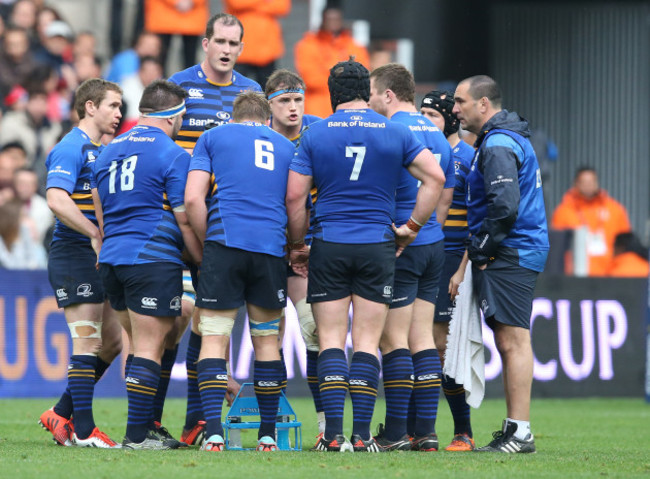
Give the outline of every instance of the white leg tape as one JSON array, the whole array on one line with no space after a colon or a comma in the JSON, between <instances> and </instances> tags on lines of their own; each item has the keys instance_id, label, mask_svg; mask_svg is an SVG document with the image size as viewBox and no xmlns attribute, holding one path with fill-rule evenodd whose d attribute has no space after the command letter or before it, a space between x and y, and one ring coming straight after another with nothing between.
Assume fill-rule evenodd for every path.
<instances>
[{"instance_id":1,"label":"white leg tape","mask_svg":"<svg viewBox=\"0 0 650 479\"><path fill-rule=\"evenodd\" d=\"M68 324L69 329L72 338L95 339L101 339L102 335L102 321L97 322L85 320L81 320L69 323ZM81 336L76 330L80 327L91 327L96 331L88 335Z\"/></svg>"},{"instance_id":2,"label":"white leg tape","mask_svg":"<svg viewBox=\"0 0 650 479\"><path fill-rule=\"evenodd\" d=\"M218 335L230 337L234 324L234 319L218 316L205 316L201 315L198 328L200 333L204 336Z\"/></svg>"},{"instance_id":3,"label":"white leg tape","mask_svg":"<svg viewBox=\"0 0 650 479\"><path fill-rule=\"evenodd\" d=\"M277 335L279 334L279 330L280 318L275 319L267 322L258 322L253 320L249 318L249 325L250 333L252 337L259 337Z\"/></svg>"},{"instance_id":4,"label":"white leg tape","mask_svg":"<svg viewBox=\"0 0 650 479\"><path fill-rule=\"evenodd\" d=\"M304 340L307 350L312 351L319 351L318 332L317 334L316 324L312 313L311 306L306 301L306 299L302 299L296 303L295 307L297 312L302 336Z\"/></svg>"}]
</instances>

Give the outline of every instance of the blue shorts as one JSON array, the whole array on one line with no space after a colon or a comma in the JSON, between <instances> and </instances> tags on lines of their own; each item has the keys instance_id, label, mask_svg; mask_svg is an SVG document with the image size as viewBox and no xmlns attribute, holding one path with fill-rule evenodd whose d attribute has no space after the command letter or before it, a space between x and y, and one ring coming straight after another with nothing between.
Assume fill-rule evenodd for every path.
<instances>
[{"instance_id":1,"label":"blue shorts","mask_svg":"<svg viewBox=\"0 0 650 479\"><path fill-rule=\"evenodd\" d=\"M118 311L128 309L142 315L160 317L181 316L181 297L183 292L182 277L182 265L168 262L161 262L132 265L116 265L100 264L100 271L112 308Z\"/></svg>"},{"instance_id":2,"label":"blue shorts","mask_svg":"<svg viewBox=\"0 0 650 479\"><path fill-rule=\"evenodd\" d=\"M392 291L395 269L395 242L387 242L368 244L343 244L323 241L319 239L313 239L312 246L310 251L307 302L312 303L338 300L354 294L370 301L386 304L390 304L393 296Z\"/></svg>"},{"instance_id":3,"label":"blue shorts","mask_svg":"<svg viewBox=\"0 0 650 479\"><path fill-rule=\"evenodd\" d=\"M196 306L203 308L215 310L235 309L247 303L260 307L274 310L283 308L286 304L287 276L287 263L285 258L262 253L245 251L241 249L228 247L214 241L207 241L205 244L197 291Z\"/></svg>"},{"instance_id":4,"label":"blue shorts","mask_svg":"<svg viewBox=\"0 0 650 479\"><path fill-rule=\"evenodd\" d=\"M439 286L440 292L437 299L434 318L434 322L450 322L453 311L455 307L455 300L451 299L448 293L449 282L452 276L456 273L464 255L464 250L445 251L445 260L442 274L440 279Z\"/></svg>"},{"instance_id":5,"label":"blue shorts","mask_svg":"<svg viewBox=\"0 0 650 479\"><path fill-rule=\"evenodd\" d=\"M96 268L97 256L90 244L70 244L62 240L52 242L48 263L48 275L50 284L54 290L58 307L63 308L77 304L86 303L103 303L105 299L104 287L100 276Z\"/></svg>"},{"instance_id":6,"label":"blue shorts","mask_svg":"<svg viewBox=\"0 0 650 479\"><path fill-rule=\"evenodd\" d=\"M393 294L393 299L390 305L391 309L402 307L412 304L416 298L435 304L439 289L439 283L444 261L444 241L440 241L428 245L408 246L396 260Z\"/></svg>"},{"instance_id":7,"label":"blue shorts","mask_svg":"<svg viewBox=\"0 0 650 479\"><path fill-rule=\"evenodd\" d=\"M536 282L539 273L515 264L497 257L493 262L489 263L485 270L480 270L474 265L472 269L474 291L477 295L480 307L489 326L494 329L496 322L508 325L530 329L530 320Z\"/></svg>"}]
</instances>

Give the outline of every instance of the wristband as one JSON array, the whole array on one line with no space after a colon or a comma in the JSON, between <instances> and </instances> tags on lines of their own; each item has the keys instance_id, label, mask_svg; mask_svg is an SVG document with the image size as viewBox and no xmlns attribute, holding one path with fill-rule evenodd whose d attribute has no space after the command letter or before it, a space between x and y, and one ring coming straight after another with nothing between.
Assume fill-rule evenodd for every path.
<instances>
[{"instance_id":1,"label":"wristband","mask_svg":"<svg viewBox=\"0 0 650 479\"><path fill-rule=\"evenodd\" d=\"M410 217L406 224L406 226L414 232L418 233L423 225L419 223L412 217Z\"/></svg>"}]
</instances>

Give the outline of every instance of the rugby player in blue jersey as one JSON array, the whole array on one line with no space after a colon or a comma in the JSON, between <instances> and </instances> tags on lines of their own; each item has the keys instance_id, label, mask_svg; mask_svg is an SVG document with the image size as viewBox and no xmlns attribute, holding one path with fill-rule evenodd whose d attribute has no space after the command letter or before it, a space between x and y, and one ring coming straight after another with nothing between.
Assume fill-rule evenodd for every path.
<instances>
[{"instance_id":1,"label":"rugby player in blue jersey","mask_svg":"<svg viewBox=\"0 0 650 479\"><path fill-rule=\"evenodd\" d=\"M532 453L536 451L529 420L533 365L533 358L529 328L534 290L538 274L543 271L549 247L540 169L535 153L529 140L530 133L527 121L514 112L510 112L501 108L501 92L496 82L488 76L481 75L468 78L459 83L454 95L455 105L453 109L463 128L477 135L477 152L472 162L466 181L468 226L471 234L467 249L472 265L474 289L487 323L494 331L496 345L503 364L503 375L507 409L507 417L503 422L502 430L494 433L494 438L488 445L474 450L507 453Z\"/></svg>"},{"instance_id":2,"label":"rugby player in blue jersey","mask_svg":"<svg viewBox=\"0 0 650 479\"><path fill-rule=\"evenodd\" d=\"M332 67L328 81L334 115L312 125L303 134L289 174L287 200L290 257L294 270L303 275L309 274L308 295L317 324L320 350L318 361L319 384L326 418L325 434L316 445L316 451L357 451L380 452L380 448L370 433L370 424L376 400L380 368L377 352L392 294L395 259L415 237L431 215L442 192L444 175L434 156L405 125L391 121L368 109L369 73L363 65L351 60ZM395 195L404 166L421 182L416 202L407 222L398 228L394 226ZM304 244L308 223L305 202L313 183L318 190L311 251ZM343 409L348 387L353 405L352 444L343 434ZM344 350L348 329L348 314L351 302L353 306L352 339L354 352L349 369Z\"/></svg>"},{"instance_id":3,"label":"rugby player in blue jersey","mask_svg":"<svg viewBox=\"0 0 650 479\"><path fill-rule=\"evenodd\" d=\"M249 328L255 353L253 383L259 406L260 422L257 451L276 451L275 428L279 399L286 373L279 356L278 337L280 320L286 301L287 279L285 253L287 216L284 202L289 166L294 154L294 145L287 139L267 126L271 112L267 101L261 94L246 91L236 98L233 108L233 122L210 130L199 138L191 160L186 189L186 206L191 225L204 246L196 303L199 310L202 345L197 366L199 387L206 423L206 437L201 450L217 452L224 449L221 410L227 386L226 353L235 318L240 307L246 304L249 320ZM207 192L212 193L206 205Z\"/></svg>"},{"instance_id":4,"label":"rugby player in blue jersey","mask_svg":"<svg viewBox=\"0 0 650 479\"><path fill-rule=\"evenodd\" d=\"M130 449L171 449L180 447L181 443L158 431L154 425L153 405L160 378L161 364L165 340L172 331L176 317L181 314L183 252L184 246L196 263L200 261L200 244L189 226L184 207L184 191L190 155L172 141L180 127L186 93L181 87L168 81L156 80L145 89L139 104L140 117L136 126L111 142L93 164L96 183L93 195L103 214L104 242L99 256L100 272L112 307L121 314L130 328L134 356L127 374L128 420L122 447Z\"/></svg>"},{"instance_id":5,"label":"rugby player in blue jersey","mask_svg":"<svg viewBox=\"0 0 650 479\"><path fill-rule=\"evenodd\" d=\"M435 427L442 371L440 361L433 337L433 320L444 258L444 238L440 221L444 221L453 195L454 169L450 147L441 131L430 121L417 112L415 105L415 84L412 74L402 65L392 63L376 68L370 76L371 85L369 105L377 112L396 122L406 125L414 134L435 156L445 176L444 189L436 211L421 229L417 237L396 260L393 296L380 344L386 408L385 428L381 426L375 439L382 450L403 450L438 451L438 440ZM406 223L414 206L418 192L418 180L403 168L396 196L396 223ZM411 423L407 429L407 413L412 402Z\"/></svg>"},{"instance_id":6,"label":"rugby player in blue jersey","mask_svg":"<svg viewBox=\"0 0 650 479\"><path fill-rule=\"evenodd\" d=\"M56 443L66 446L111 448L119 446L95 426L92 411L94 385L121 350L121 331L116 317L110 313L101 279L96 269L97 258L102 242L91 194L92 165L102 148L100 141L103 134L114 134L121 117L120 109L122 92L118 85L101 79L90 79L81 84L76 91L74 108L80 119L79 125L71 130L51 151L46 161L47 175L47 201L56 218L48 265L49 280L54 290L58 306L62 308L72 337L72 352L68 369L68 387L56 405L41 415L39 423L52 434Z\"/></svg>"},{"instance_id":7,"label":"rugby player in blue jersey","mask_svg":"<svg viewBox=\"0 0 650 479\"><path fill-rule=\"evenodd\" d=\"M454 105L453 93L435 90L428 93L422 100L420 112L434 123L444 133L451 147L455 170L455 184L451 206L443 227L445 238L445 262L439 285L439 292L434 319L434 337L443 367L450 322L459 285L463 281L467 259L465 252L465 242L469 234L467 223L467 210L465 188L466 178L475 150L459 138L459 122L452 110ZM450 451L471 451L475 447L470 419L470 408L465 399L465 391L462 384L456 384L455 379L442 375L442 388L452 413L454 424L454 437L445 450Z\"/></svg>"},{"instance_id":8,"label":"rugby player in blue jersey","mask_svg":"<svg viewBox=\"0 0 650 479\"><path fill-rule=\"evenodd\" d=\"M201 63L172 75L169 80L183 87L189 93L185 103L187 108L176 142L191 154L198 139L206 129L227 123L231 120L234 99L240 93L246 91L262 91L259 84L234 71L234 66L244 46L243 40L244 32L241 22L234 15L219 13L212 16L207 22L205 36L202 41L202 47L206 56ZM192 325L187 351L186 364L188 379L188 395L186 417L181 439L188 444L195 444L201 442L205 431L197 380L196 363L201 345L201 337L198 330L198 317L194 305L194 289L191 284L196 282L196 270L190 278L190 271L184 271L183 317L178 326L180 340L194 309ZM240 387L229 374L229 390L226 397L230 401ZM168 354L171 365L175 358Z\"/></svg>"},{"instance_id":9,"label":"rugby player in blue jersey","mask_svg":"<svg viewBox=\"0 0 650 479\"><path fill-rule=\"evenodd\" d=\"M265 93L271 108L271 127L297 145L303 131L312 123L321 119L317 116L304 114L305 84L301 77L295 73L285 69L277 70L268 78L265 89ZM298 275L288 266L287 288L289 297L296 310L299 322L301 334L304 340L306 348L306 364L307 380L313 399L318 418L319 436L324 432L325 422L324 412L319 390L317 373L318 345L316 326L310 305L306 302L307 288L307 279ZM312 194L307 201L310 208L315 198L316 191L312 189ZM280 333L282 341L283 328L281 327ZM308 233L308 242L312 236ZM279 350L283 359L282 349Z\"/></svg>"}]
</instances>

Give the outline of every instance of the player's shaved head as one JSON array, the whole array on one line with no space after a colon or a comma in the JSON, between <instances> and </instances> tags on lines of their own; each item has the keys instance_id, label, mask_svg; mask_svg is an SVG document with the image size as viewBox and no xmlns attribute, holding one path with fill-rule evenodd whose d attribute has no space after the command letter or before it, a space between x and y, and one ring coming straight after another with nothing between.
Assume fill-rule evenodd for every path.
<instances>
[{"instance_id":1,"label":"player's shaved head","mask_svg":"<svg viewBox=\"0 0 650 479\"><path fill-rule=\"evenodd\" d=\"M496 109L501 108L502 97L500 88L494 79L486 75L477 75L463 80L463 83L467 83L469 85L468 92L474 100L478 100L484 97L488 99Z\"/></svg>"},{"instance_id":2,"label":"player's shaved head","mask_svg":"<svg viewBox=\"0 0 650 479\"><path fill-rule=\"evenodd\" d=\"M139 104L139 111L142 113L150 113L168 109L179 105L188 95L187 91L178 85L166 80L155 80L148 86L145 89Z\"/></svg>"},{"instance_id":3,"label":"player's shaved head","mask_svg":"<svg viewBox=\"0 0 650 479\"><path fill-rule=\"evenodd\" d=\"M239 19L235 16L230 14L224 13L219 13L214 15L209 19L207 23L206 28L205 38L211 39L214 34L214 25L218 22L225 26L232 26L236 25L240 27L241 34L240 35L240 41L242 40L244 32L243 26Z\"/></svg>"}]
</instances>

